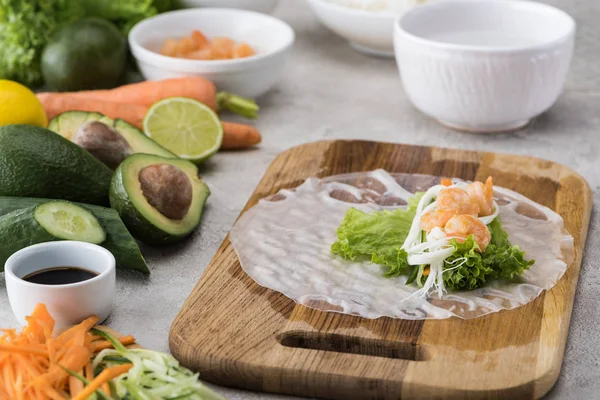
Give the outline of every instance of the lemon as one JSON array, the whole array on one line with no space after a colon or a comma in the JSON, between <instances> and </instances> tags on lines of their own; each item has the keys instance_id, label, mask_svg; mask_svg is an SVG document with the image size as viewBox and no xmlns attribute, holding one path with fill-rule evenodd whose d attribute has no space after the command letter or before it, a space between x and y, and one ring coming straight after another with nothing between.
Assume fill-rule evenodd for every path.
<instances>
[{"instance_id":1,"label":"lemon","mask_svg":"<svg viewBox=\"0 0 600 400\"><path fill-rule=\"evenodd\" d=\"M209 158L219 150L223 139L223 127L217 115L207 106L193 99L180 97L173 97L164 99L154 104L147 113L143 123L144 133L153 140L181 158L197 163L204 161Z\"/></svg>"},{"instance_id":2,"label":"lemon","mask_svg":"<svg viewBox=\"0 0 600 400\"><path fill-rule=\"evenodd\" d=\"M33 92L26 87L16 82L5 80L0 80L0 126L12 124L25 124L46 127L48 123L46 114L42 105Z\"/></svg>"}]
</instances>

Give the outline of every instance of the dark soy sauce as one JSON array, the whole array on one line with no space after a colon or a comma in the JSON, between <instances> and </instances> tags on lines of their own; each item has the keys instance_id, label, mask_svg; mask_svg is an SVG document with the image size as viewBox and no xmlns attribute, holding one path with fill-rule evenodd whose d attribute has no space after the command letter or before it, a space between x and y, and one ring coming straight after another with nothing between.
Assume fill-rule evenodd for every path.
<instances>
[{"instance_id":1,"label":"dark soy sauce","mask_svg":"<svg viewBox=\"0 0 600 400\"><path fill-rule=\"evenodd\" d=\"M96 277L98 273L78 267L66 266L59 266L36 271L22 278L24 280L28 282L45 285L58 285L71 284L85 281Z\"/></svg>"}]
</instances>

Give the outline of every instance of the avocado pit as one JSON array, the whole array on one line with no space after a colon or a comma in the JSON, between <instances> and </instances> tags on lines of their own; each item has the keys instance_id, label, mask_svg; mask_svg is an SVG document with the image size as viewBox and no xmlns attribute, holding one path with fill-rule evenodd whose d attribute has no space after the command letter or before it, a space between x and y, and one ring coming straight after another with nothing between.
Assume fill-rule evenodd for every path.
<instances>
[{"instance_id":1,"label":"avocado pit","mask_svg":"<svg viewBox=\"0 0 600 400\"><path fill-rule=\"evenodd\" d=\"M192 203L193 195L192 184L186 173L176 166L166 164L154 164L144 168L139 172L138 177L141 186L142 192L148 203L163 215L169 219L180 220L186 216Z\"/></svg>"},{"instance_id":2,"label":"avocado pit","mask_svg":"<svg viewBox=\"0 0 600 400\"><path fill-rule=\"evenodd\" d=\"M110 168L115 169L125 158L134 152L126 140L116 131L104 123L97 121L91 121L80 126L74 135L72 141L79 146L85 149Z\"/></svg>"}]
</instances>

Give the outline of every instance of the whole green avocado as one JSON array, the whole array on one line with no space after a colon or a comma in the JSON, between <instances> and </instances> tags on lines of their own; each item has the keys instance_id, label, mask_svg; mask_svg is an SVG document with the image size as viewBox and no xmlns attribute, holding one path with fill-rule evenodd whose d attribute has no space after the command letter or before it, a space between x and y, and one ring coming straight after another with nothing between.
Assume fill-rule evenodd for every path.
<instances>
[{"instance_id":1,"label":"whole green avocado","mask_svg":"<svg viewBox=\"0 0 600 400\"><path fill-rule=\"evenodd\" d=\"M120 84L124 77L127 58L127 45L126 40L115 25L106 20L98 18L85 18L67 24L60 28L46 46L42 54L41 63L42 74L49 89L56 91L73 91L112 88Z\"/></svg>"},{"instance_id":2,"label":"whole green avocado","mask_svg":"<svg viewBox=\"0 0 600 400\"><path fill-rule=\"evenodd\" d=\"M66 139L48 129L26 125L8 125L0 127L0 196L35 197L70 200L85 203L105 206L109 204L108 195L112 171L89 153Z\"/></svg>"}]
</instances>

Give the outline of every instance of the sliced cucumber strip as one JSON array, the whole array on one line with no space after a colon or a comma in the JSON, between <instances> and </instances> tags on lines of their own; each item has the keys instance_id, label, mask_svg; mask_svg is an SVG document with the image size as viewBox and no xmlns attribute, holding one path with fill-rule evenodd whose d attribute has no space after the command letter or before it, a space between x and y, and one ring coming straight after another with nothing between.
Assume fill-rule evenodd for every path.
<instances>
[{"instance_id":1,"label":"sliced cucumber strip","mask_svg":"<svg viewBox=\"0 0 600 400\"><path fill-rule=\"evenodd\" d=\"M69 202L63 201L51 201L37 206L34 211L34 219L54 237L67 240L77 240L95 244L100 244L106 240L106 233L96 217L89 211L84 208Z\"/></svg>"}]
</instances>

